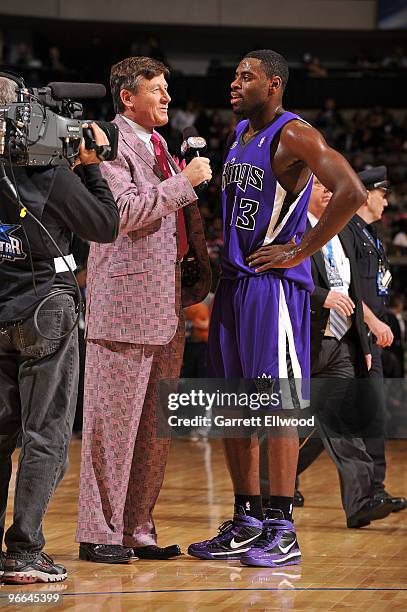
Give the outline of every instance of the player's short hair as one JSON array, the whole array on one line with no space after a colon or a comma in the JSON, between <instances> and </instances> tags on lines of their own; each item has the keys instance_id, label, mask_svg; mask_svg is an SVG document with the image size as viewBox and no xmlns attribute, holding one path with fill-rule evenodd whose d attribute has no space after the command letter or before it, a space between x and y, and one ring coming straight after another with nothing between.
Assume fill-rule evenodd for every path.
<instances>
[{"instance_id":1,"label":"player's short hair","mask_svg":"<svg viewBox=\"0 0 407 612\"><path fill-rule=\"evenodd\" d=\"M17 93L18 86L17 86L16 82L12 80L5 77L0 77L0 104L9 104L13 102L16 102L18 98Z\"/></svg>"},{"instance_id":2,"label":"player's short hair","mask_svg":"<svg viewBox=\"0 0 407 612\"><path fill-rule=\"evenodd\" d=\"M287 60L280 54L274 51L267 49L262 49L249 52L243 57L258 59L261 61L261 66L265 73L268 79L276 75L280 77L282 81L282 90L284 91L286 85L289 77L289 70Z\"/></svg>"},{"instance_id":3,"label":"player's short hair","mask_svg":"<svg viewBox=\"0 0 407 612\"><path fill-rule=\"evenodd\" d=\"M152 58L140 56L126 58L112 66L110 76L110 84L115 112L123 112L125 109L120 97L120 91L124 89L137 93L140 82L140 76L149 80L162 74L167 80L170 73L168 67L161 62Z\"/></svg>"}]
</instances>

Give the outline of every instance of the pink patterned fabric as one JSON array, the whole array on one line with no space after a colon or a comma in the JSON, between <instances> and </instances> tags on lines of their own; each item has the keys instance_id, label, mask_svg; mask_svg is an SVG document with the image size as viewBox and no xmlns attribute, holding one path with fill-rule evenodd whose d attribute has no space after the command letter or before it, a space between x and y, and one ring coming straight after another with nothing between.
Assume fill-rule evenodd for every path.
<instances>
[{"instance_id":1,"label":"pink patterned fabric","mask_svg":"<svg viewBox=\"0 0 407 612\"><path fill-rule=\"evenodd\" d=\"M196 195L188 180L181 174L165 180L155 159L125 120L119 114L114 121L119 127L119 152L115 161L101 163L101 169L115 197L121 216L120 236L113 244L101 244L91 243L88 265L88 297L87 301L86 334L88 339L104 339L141 344L164 344L170 341L176 331L181 304L186 307L205 298L210 288L210 265L199 211L195 202ZM189 244L195 248L200 263L201 279L195 286L183 288L181 295L179 262L177 256L176 211L183 206ZM167 159L176 172L181 172L167 152Z\"/></svg>"},{"instance_id":2,"label":"pink patterned fabric","mask_svg":"<svg viewBox=\"0 0 407 612\"><path fill-rule=\"evenodd\" d=\"M170 439L156 436L157 400L157 380L178 378L181 365L184 337L183 318L181 318L177 333L169 344L163 346L139 345L98 340L88 341L86 360L82 458L77 536L77 541L105 544L123 544L127 546L142 546L157 543L152 512L162 485Z\"/></svg>"},{"instance_id":3,"label":"pink patterned fabric","mask_svg":"<svg viewBox=\"0 0 407 612\"><path fill-rule=\"evenodd\" d=\"M156 543L156 535L151 514L162 484L170 440L156 437L156 383L161 379L178 377L182 359L184 330L182 306L201 301L208 293L210 286L210 267L195 192L186 178L181 173L166 179L154 158L126 121L119 115L114 119L119 128L119 151L116 161L101 163L102 171L114 195L121 217L120 234L114 244L91 244L88 264L86 333L87 341L81 474L77 540L84 542L138 546ZM189 243L194 246L200 263L200 280L192 287L181 288L181 267L177 255L176 211L185 206L185 220ZM166 155L175 172L180 172L167 151Z\"/></svg>"}]
</instances>

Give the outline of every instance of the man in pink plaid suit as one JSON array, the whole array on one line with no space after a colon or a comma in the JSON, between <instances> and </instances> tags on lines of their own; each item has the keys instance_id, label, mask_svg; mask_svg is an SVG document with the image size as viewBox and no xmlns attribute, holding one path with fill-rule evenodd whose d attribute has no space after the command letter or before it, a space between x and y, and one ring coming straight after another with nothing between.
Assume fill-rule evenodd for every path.
<instances>
[{"instance_id":1,"label":"man in pink plaid suit","mask_svg":"<svg viewBox=\"0 0 407 612\"><path fill-rule=\"evenodd\" d=\"M201 301L210 289L210 267L194 187L211 178L209 159L196 157L181 171L170 157L164 140L153 129L168 123L167 67L151 58L136 57L126 59L112 67L111 86L116 115L114 122L119 128L119 151L115 161L102 163L102 171L115 197L121 219L119 238L111 245L92 244L88 261L87 339L82 456L77 539L80 544L80 558L96 562L119 563L135 558L166 558L180 553L177 546L158 548L152 512L162 484L170 440L156 435L157 380L179 377L184 341L184 322L181 307ZM181 261L188 248L192 249L199 264L199 280L191 287L181 287Z\"/></svg>"}]
</instances>

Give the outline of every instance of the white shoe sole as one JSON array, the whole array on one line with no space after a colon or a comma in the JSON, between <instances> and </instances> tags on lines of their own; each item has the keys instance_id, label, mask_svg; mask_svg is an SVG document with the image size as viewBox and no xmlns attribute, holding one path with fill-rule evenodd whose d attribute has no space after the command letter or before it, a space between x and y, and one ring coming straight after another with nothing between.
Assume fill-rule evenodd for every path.
<instances>
[{"instance_id":1,"label":"white shoe sole","mask_svg":"<svg viewBox=\"0 0 407 612\"><path fill-rule=\"evenodd\" d=\"M67 577L67 572L60 574L50 574L46 572L42 572L37 570L35 570L28 572L4 572L2 578L5 583L14 584L25 584L42 583L59 582L65 580Z\"/></svg>"}]
</instances>

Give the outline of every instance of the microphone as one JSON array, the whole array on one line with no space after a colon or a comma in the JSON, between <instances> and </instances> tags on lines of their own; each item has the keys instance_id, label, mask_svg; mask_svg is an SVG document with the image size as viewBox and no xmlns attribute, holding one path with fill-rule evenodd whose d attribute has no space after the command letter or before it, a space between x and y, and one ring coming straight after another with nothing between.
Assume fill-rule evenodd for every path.
<instances>
[{"instance_id":1,"label":"microphone","mask_svg":"<svg viewBox=\"0 0 407 612\"><path fill-rule=\"evenodd\" d=\"M51 88L52 95L55 100L60 101L67 98L72 99L96 99L105 97L106 93L106 89L104 85L95 83L81 83L59 82L50 82L47 87Z\"/></svg>"},{"instance_id":2,"label":"microphone","mask_svg":"<svg viewBox=\"0 0 407 612\"><path fill-rule=\"evenodd\" d=\"M205 139L199 136L197 131L195 127L191 126L183 130L183 141L181 145L181 153L183 157L187 157L191 158L200 156L200 152L204 152L206 148L206 143Z\"/></svg>"},{"instance_id":3,"label":"microphone","mask_svg":"<svg viewBox=\"0 0 407 612\"><path fill-rule=\"evenodd\" d=\"M205 152L207 144L205 139L199 136L197 131L195 127L191 126L184 129L182 133L183 141L181 145L181 155L189 161L194 157L200 157L201 153ZM195 188L196 190L201 191L208 189L208 181L204 181Z\"/></svg>"}]
</instances>

